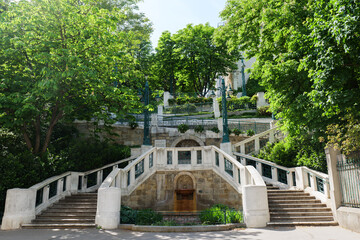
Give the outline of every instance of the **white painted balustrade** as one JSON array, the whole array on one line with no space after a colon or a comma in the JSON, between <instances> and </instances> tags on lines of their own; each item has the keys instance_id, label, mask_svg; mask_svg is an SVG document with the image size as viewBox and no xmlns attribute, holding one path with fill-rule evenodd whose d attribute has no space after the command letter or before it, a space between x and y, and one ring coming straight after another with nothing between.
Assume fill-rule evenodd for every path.
<instances>
[{"instance_id":1,"label":"white painted balustrade","mask_svg":"<svg viewBox=\"0 0 360 240\"><path fill-rule=\"evenodd\" d=\"M275 164L275 163L240 153L234 153L237 159L241 164L245 166L250 165L254 167L259 173L261 175L265 182L272 184L281 188L282 189L294 189L303 190L309 193L322 201L330 206L329 181L328 175L305 167L300 167L288 168Z\"/></svg>"},{"instance_id":2,"label":"white painted balustrade","mask_svg":"<svg viewBox=\"0 0 360 240\"><path fill-rule=\"evenodd\" d=\"M264 140L264 146L267 142L271 143L275 142L277 140L282 138L283 137L281 133L277 127L275 127L270 129L259 134L257 134L240 142L233 145L233 148L234 152L238 152L244 154L250 154L250 153L247 149L248 144L249 145L253 145L251 147L252 151L250 152L253 152L258 153L262 146L261 141Z\"/></svg>"},{"instance_id":3,"label":"white painted balustrade","mask_svg":"<svg viewBox=\"0 0 360 240\"><path fill-rule=\"evenodd\" d=\"M27 189L22 189L16 188L7 190L5 206L5 210L2 222L1 229L4 230L16 229L21 227L21 224L29 223L40 213L54 203L58 201L66 196L80 192L92 192L99 188L99 187L103 181L103 177L110 173L113 169L117 169L118 165L124 162L127 162L136 159L136 155L105 166L97 169L82 173L76 172L69 172L56 176L50 178Z\"/></svg>"}]
</instances>

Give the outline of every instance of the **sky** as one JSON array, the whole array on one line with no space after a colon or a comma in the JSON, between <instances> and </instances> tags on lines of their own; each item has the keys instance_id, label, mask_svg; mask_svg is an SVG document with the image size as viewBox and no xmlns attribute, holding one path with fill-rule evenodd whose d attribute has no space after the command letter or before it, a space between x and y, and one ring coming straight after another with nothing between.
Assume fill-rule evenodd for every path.
<instances>
[{"instance_id":1,"label":"sky","mask_svg":"<svg viewBox=\"0 0 360 240\"><path fill-rule=\"evenodd\" d=\"M138 4L141 12L145 13L146 17L153 23L153 28L154 30L151 36L151 41L154 48L157 46L158 39L163 31L167 30L174 34L179 30L186 27L187 24L191 23L195 25L209 22L211 26L216 27L221 21L219 14L225 7L226 0L144 0Z\"/></svg>"}]
</instances>

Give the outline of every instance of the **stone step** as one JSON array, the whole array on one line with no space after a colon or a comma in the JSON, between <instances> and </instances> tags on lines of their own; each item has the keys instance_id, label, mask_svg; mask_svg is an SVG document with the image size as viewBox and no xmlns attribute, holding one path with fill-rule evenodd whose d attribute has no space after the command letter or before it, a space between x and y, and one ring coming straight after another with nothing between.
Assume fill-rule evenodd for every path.
<instances>
[{"instance_id":1,"label":"stone step","mask_svg":"<svg viewBox=\"0 0 360 240\"><path fill-rule=\"evenodd\" d=\"M50 214L46 215L40 215L35 218L38 219L95 219L95 215L97 214L85 214L81 215L71 214Z\"/></svg>"},{"instance_id":2,"label":"stone step","mask_svg":"<svg viewBox=\"0 0 360 240\"><path fill-rule=\"evenodd\" d=\"M84 195L79 195L81 196L75 195L71 195L73 196L67 196L63 199L74 199L78 200L85 199L97 199L97 195L88 195L90 196Z\"/></svg>"},{"instance_id":3,"label":"stone step","mask_svg":"<svg viewBox=\"0 0 360 240\"><path fill-rule=\"evenodd\" d=\"M286 208L282 207L283 208L277 207L272 207L270 210L270 212L282 213L295 212L331 212L331 210L330 208L322 207L311 207L313 208L307 207L295 207L297 208L289 207Z\"/></svg>"},{"instance_id":4,"label":"stone step","mask_svg":"<svg viewBox=\"0 0 360 240\"><path fill-rule=\"evenodd\" d=\"M281 203L279 204L269 204L269 209L278 208L311 208L311 207L315 208L322 207L326 207L326 204L316 203L310 203L302 204L294 203L290 204L286 203L282 204Z\"/></svg>"},{"instance_id":5,"label":"stone step","mask_svg":"<svg viewBox=\"0 0 360 240\"><path fill-rule=\"evenodd\" d=\"M277 193L271 192L269 193L268 191L268 197L283 197L281 196L285 197L292 196L298 197L305 196L310 196L310 194L308 193L301 192L297 192L281 193Z\"/></svg>"},{"instance_id":6,"label":"stone step","mask_svg":"<svg viewBox=\"0 0 360 240\"><path fill-rule=\"evenodd\" d=\"M87 198L82 199L80 198L66 198L62 199L58 202L95 202L96 204L97 200L96 198L91 199Z\"/></svg>"},{"instance_id":7,"label":"stone step","mask_svg":"<svg viewBox=\"0 0 360 240\"><path fill-rule=\"evenodd\" d=\"M312 199L293 199L287 200L289 199L282 200L276 199L278 200L270 200L268 201L269 205L286 204L296 204L317 203L321 203L321 201L320 200Z\"/></svg>"},{"instance_id":8,"label":"stone step","mask_svg":"<svg viewBox=\"0 0 360 240\"><path fill-rule=\"evenodd\" d=\"M310 212L270 212L270 217L285 217L294 216L292 217L299 216L331 216L331 217L333 216L331 211L323 212L312 212L308 211Z\"/></svg>"},{"instance_id":9,"label":"stone step","mask_svg":"<svg viewBox=\"0 0 360 240\"><path fill-rule=\"evenodd\" d=\"M61 212L66 213L96 213L97 208L96 207L94 208L59 208L52 207L52 208L47 210L42 214L49 213L57 213Z\"/></svg>"},{"instance_id":10,"label":"stone step","mask_svg":"<svg viewBox=\"0 0 360 240\"><path fill-rule=\"evenodd\" d=\"M57 224L64 223L93 223L95 222L95 218L84 219L80 218L73 219L69 218L63 218L57 219L59 218L53 219L38 219L38 218L34 220L33 219L32 223L44 224L49 223L59 223Z\"/></svg>"},{"instance_id":11,"label":"stone step","mask_svg":"<svg viewBox=\"0 0 360 240\"><path fill-rule=\"evenodd\" d=\"M267 225L267 226L272 227L286 227L303 226L338 226L338 223L334 221L327 221L309 222L292 222L288 221L290 222L269 222Z\"/></svg>"},{"instance_id":12,"label":"stone step","mask_svg":"<svg viewBox=\"0 0 360 240\"><path fill-rule=\"evenodd\" d=\"M77 204L57 204L53 206L52 205L51 209L85 209L83 210L88 209L96 209L97 207L97 205L95 204L88 205L84 204L85 205Z\"/></svg>"},{"instance_id":13,"label":"stone step","mask_svg":"<svg viewBox=\"0 0 360 240\"><path fill-rule=\"evenodd\" d=\"M279 216L281 217L275 216L271 216L270 218L270 222L316 222L321 221L319 222L326 221L332 221L334 220L332 216L289 216L285 217Z\"/></svg>"},{"instance_id":14,"label":"stone step","mask_svg":"<svg viewBox=\"0 0 360 240\"><path fill-rule=\"evenodd\" d=\"M60 223L51 223L45 224L22 224L22 228L27 229L75 229L90 228L94 228L97 226L93 223L68 223L64 224Z\"/></svg>"},{"instance_id":15,"label":"stone step","mask_svg":"<svg viewBox=\"0 0 360 240\"><path fill-rule=\"evenodd\" d=\"M288 194L303 195L309 195L309 193L306 193L302 190L267 190L268 194L283 194L287 195Z\"/></svg>"},{"instance_id":16,"label":"stone step","mask_svg":"<svg viewBox=\"0 0 360 240\"><path fill-rule=\"evenodd\" d=\"M272 195L268 196L268 198L269 202L271 200L285 200L302 199L302 200L309 199L317 199L313 196L309 196L307 195L301 196L288 195L284 196L284 195L279 196L281 195L277 196L279 195L273 196L275 195Z\"/></svg>"}]
</instances>

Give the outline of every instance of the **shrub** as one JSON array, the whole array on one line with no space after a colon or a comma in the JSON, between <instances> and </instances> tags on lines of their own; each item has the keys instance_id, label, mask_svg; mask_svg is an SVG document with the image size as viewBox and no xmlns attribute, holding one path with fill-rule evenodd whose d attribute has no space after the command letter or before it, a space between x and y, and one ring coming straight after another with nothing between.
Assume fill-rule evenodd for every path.
<instances>
[{"instance_id":1,"label":"shrub","mask_svg":"<svg viewBox=\"0 0 360 240\"><path fill-rule=\"evenodd\" d=\"M234 128L231 132L238 136L243 133L240 129L235 128L235 130Z\"/></svg>"},{"instance_id":2,"label":"shrub","mask_svg":"<svg viewBox=\"0 0 360 240\"><path fill-rule=\"evenodd\" d=\"M213 131L215 133L219 133L220 131L218 127L214 127L209 130Z\"/></svg>"},{"instance_id":3,"label":"shrub","mask_svg":"<svg viewBox=\"0 0 360 240\"><path fill-rule=\"evenodd\" d=\"M188 129L189 131L189 126L185 124L180 124L178 127L178 129L180 133L185 133Z\"/></svg>"},{"instance_id":4,"label":"shrub","mask_svg":"<svg viewBox=\"0 0 360 240\"><path fill-rule=\"evenodd\" d=\"M162 215L156 212L151 209L147 209L143 210L138 210L136 216L136 224L139 225L151 225L158 222L162 221L163 218Z\"/></svg>"},{"instance_id":5,"label":"shrub","mask_svg":"<svg viewBox=\"0 0 360 240\"><path fill-rule=\"evenodd\" d=\"M208 224L212 225L216 224L233 223L238 223L242 221L242 216L241 212L237 211L234 209L232 209L225 205L221 204L218 204L213 206L209 209L207 209L201 212L199 217L201 222L204 224Z\"/></svg>"},{"instance_id":6,"label":"shrub","mask_svg":"<svg viewBox=\"0 0 360 240\"><path fill-rule=\"evenodd\" d=\"M271 116L272 114L269 110L269 106L262 106L257 108L258 115L263 116Z\"/></svg>"},{"instance_id":7,"label":"shrub","mask_svg":"<svg viewBox=\"0 0 360 240\"><path fill-rule=\"evenodd\" d=\"M250 101L252 104L256 104L258 99L258 97L256 94L251 97Z\"/></svg>"},{"instance_id":8,"label":"shrub","mask_svg":"<svg viewBox=\"0 0 360 240\"><path fill-rule=\"evenodd\" d=\"M136 222L136 220L137 210L135 210L129 207L125 206L122 205L121 208L120 218L120 222L123 224L135 224Z\"/></svg>"},{"instance_id":9,"label":"shrub","mask_svg":"<svg viewBox=\"0 0 360 240\"><path fill-rule=\"evenodd\" d=\"M200 133L204 132L204 127L201 125L197 125L194 130L195 132Z\"/></svg>"},{"instance_id":10,"label":"shrub","mask_svg":"<svg viewBox=\"0 0 360 240\"><path fill-rule=\"evenodd\" d=\"M247 136L251 136L255 135L255 131L253 129L249 129L246 131L247 135Z\"/></svg>"}]
</instances>

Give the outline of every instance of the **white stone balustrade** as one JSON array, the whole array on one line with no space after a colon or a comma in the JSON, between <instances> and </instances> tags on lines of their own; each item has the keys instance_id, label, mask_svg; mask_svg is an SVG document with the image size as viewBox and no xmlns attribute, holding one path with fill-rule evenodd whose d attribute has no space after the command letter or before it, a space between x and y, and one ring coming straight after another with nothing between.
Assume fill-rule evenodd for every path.
<instances>
[{"instance_id":1,"label":"white stone balustrade","mask_svg":"<svg viewBox=\"0 0 360 240\"><path fill-rule=\"evenodd\" d=\"M319 199L330 207L329 177L327 174L323 173L304 167L287 168L276 164L275 163L240 153L234 153L240 163L245 166L255 164L257 170L264 180L266 182L272 184L281 188L282 189L296 189L303 190L309 193ZM266 167L271 169L271 173L264 171ZM279 171L282 171L283 175L280 179L279 177ZM286 178L283 177L286 172Z\"/></svg>"}]
</instances>

